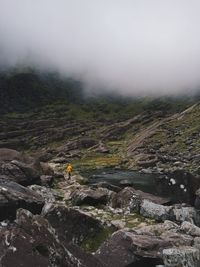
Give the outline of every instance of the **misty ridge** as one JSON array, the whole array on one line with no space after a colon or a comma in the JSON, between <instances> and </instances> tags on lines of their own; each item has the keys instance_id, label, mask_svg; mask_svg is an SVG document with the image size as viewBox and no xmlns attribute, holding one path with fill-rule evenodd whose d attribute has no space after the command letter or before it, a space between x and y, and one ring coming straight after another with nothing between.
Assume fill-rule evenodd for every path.
<instances>
[{"instance_id":1,"label":"misty ridge","mask_svg":"<svg viewBox=\"0 0 200 267\"><path fill-rule=\"evenodd\" d=\"M2 69L18 66L31 66L42 71L58 71L62 77L71 77L76 80L83 82L88 91L97 92L103 89L109 92L115 92L124 95L138 96L149 95L173 95L186 94L198 91L200 86L200 31L199 27L200 19L199 14L200 2L196 0L170 0L166 1L154 0L128 0L124 1L104 0L100 1L94 0L77 1L69 0L40 0L35 1L19 0L0 0L0 64Z\"/></svg>"}]
</instances>

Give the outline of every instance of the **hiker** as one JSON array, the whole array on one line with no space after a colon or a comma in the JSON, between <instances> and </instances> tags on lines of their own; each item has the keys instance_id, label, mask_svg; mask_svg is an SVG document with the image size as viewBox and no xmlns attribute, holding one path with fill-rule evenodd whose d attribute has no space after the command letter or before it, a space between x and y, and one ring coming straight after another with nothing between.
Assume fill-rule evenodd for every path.
<instances>
[{"instance_id":1,"label":"hiker","mask_svg":"<svg viewBox=\"0 0 200 267\"><path fill-rule=\"evenodd\" d=\"M71 177L71 173L73 168L71 164L68 164L67 169L66 167L66 171L68 175L68 179L72 178Z\"/></svg>"}]
</instances>

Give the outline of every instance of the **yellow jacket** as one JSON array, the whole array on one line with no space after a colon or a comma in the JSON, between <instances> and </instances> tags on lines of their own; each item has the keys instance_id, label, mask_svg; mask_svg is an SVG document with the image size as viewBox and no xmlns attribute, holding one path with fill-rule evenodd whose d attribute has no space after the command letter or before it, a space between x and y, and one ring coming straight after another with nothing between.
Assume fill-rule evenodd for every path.
<instances>
[{"instance_id":1,"label":"yellow jacket","mask_svg":"<svg viewBox=\"0 0 200 267\"><path fill-rule=\"evenodd\" d=\"M71 173L73 168L72 165L68 165L66 169L67 172L70 173Z\"/></svg>"}]
</instances>

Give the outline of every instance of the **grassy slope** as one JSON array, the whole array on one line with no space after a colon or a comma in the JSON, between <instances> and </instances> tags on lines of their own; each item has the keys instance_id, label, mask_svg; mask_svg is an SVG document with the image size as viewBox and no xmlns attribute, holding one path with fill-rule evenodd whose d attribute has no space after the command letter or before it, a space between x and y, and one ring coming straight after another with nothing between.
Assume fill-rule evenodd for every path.
<instances>
[{"instance_id":1,"label":"grassy slope","mask_svg":"<svg viewBox=\"0 0 200 267\"><path fill-rule=\"evenodd\" d=\"M138 155L143 154L152 155L157 157L158 155L170 157L172 158L172 162L158 162L156 166L164 169L173 168L177 163L177 167L181 167L193 172L197 171L198 167L198 156L200 153L200 104L196 104L185 111L163 118L159 118L154 115L150 115L148 120L135 123L120 136L118 140L106 140L105 143L111 153L106 154L98 153L88 150L83 150L83 157L80 159L72 161L76 169L87 169L119 166L124 167L129 167L133 168L137 167L137 160ZM129 154L130 146L135 148L130 156ZM101 127L98 131L101 132Z\"/></svg>"}]
</instances>

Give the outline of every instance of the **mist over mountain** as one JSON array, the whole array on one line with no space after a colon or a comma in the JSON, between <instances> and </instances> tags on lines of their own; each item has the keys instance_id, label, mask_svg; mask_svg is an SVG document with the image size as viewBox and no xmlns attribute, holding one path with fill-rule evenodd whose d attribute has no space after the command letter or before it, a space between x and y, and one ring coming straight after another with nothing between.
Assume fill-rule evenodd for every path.
<instances>
[{"instance_id":1,"label":"mist over mountain","mask_svg":"<svg viewBox=\"0 0 200 267\"><path fill-rule=\"evenodd\" d=\"M30 65L44 71L58 71L60 74L83 82L88 91L97 92L102 89L126 95L174 95L195 92L199 89L200 81L199 71L200 67L200 31L199 27L200 19L199 14L200 2L196 0L171 0L165 1L155 0L115 1L111 0L107 1L87 0L83 1L61 0L57 1L49 0L32 1L22 0L17 1L9 0L0 0L0 64L3 69L16 66Z\"/></svg>"}]
</instances>

